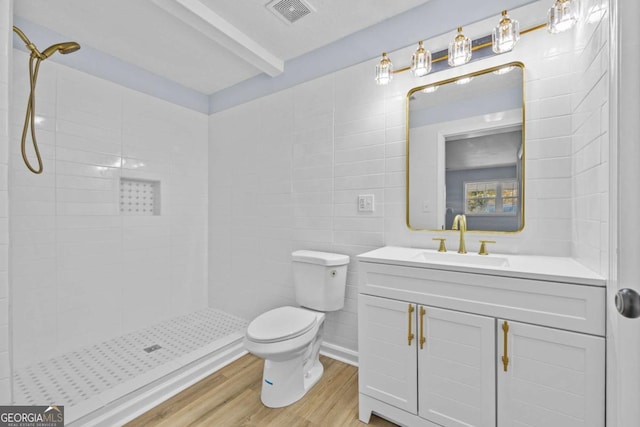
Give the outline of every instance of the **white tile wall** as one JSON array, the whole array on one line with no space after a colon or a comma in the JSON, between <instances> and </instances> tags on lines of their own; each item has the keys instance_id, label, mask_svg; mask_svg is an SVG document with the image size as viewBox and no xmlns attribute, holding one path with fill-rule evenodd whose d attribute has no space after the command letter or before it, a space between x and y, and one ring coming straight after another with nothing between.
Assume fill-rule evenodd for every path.
<instances>
[{"instance_id":1,"label":"white tile wall","mask_svg":"<svg viewBox=\"0 0 640 427\"><path fill-rule=\"evenodd\" d=\"M9 327L9 233L8 160L9 132L8 128L9 118L9 86L11 67L11 52L13 4L12 0L0 0L0 405L11 403Z\"/></svg>"},{"instance_id":2,"label":"white tile wall","mask_svg":"<svg viewBox=\"0 0 640 427\"><path fill-rule=\"evenodd\" d=\"M522 37L516 51L425 77L418 83L407 73L398 74L388 87L377 87L373 81L375 59L210 116L209 235L209 302L212 307L227 309L249 318L275 306L294 303L290 257L291 250L303 248L333 251L353 256L385 244L434 248L434 233L408 231L405 221L405 97L409 88L515 60L525 63L527 102L526 224L523 233L496 236L496 252L571 256L577 245L577 233L582 233L589 221L575 212L574 205L586 203L596 216L602 211L589 204L592 198L578 199L576 191L582 181L599 178L600 171L579 170L575 167L576 135L589 131L591 140L604 143L601 133L585 126L607 127L601 117L590 111L584 126L577 126L572 117L582 110L576 96L574 64L578 57L582 63L592 63L572 32L555 35L540 30ZM357 350L357 265L353 261L349 267L346 308L327 317L326 341ZM374 213L357 212L357 194L375 194L376 206ZM414 46L390 54L398 64L408 61ZM481 235L468 235L468 249L477 251ZM445 46L447 41L444 36L427 44ZM491 29L494 19L476 25ZM585 71L585 77L595 84L599 79ZM606 19L598 28L606 33ZM584 150L584 158L596 155ZM582 218L585 224L571 227ZM606 68L606 59L596 62ZM577 254L587 263L591 258ZM542 5L541 17L548 6Z\"/></svg>"},{"instance_id":3,"label":"white tile wall","mask_svg":"<svg viewBox=\"0 0 640 427\"><path fill-rule=\"evenodd\" d=\"M582 5L583 17L575 32L576 45L579 49L572 87L571 101L572 115L572 154L574 185L573 192L573 255L584 264L602 275L608 275L609 221L608 222L609 144L608 116L609 74L608 70L609 58L608 36L609 32L607 7L609 3L604 0L584 0Z\"/></svg>"},{"instance_id":4,"label":"white tile wall","mask_svg":"<svg viewBox=\"0 0 640 427\"><path fill-rule=\"evenodd\" d=\"M10 149L10 236L12 240L11 274L13 294L13 351L16 369L78 348L115 337L206 306L207 294L207 116L131 90L55 63L45 62L41 67L37 90L37 115L44 117L38 131L45 172L38 177L27 171L20 156L18 143L12 143ZM120 177L161 182L161 215L140 217L120 215L119 199ZM19 141L27 94L27 54L13 50L12 141Z\"/></svg>"}]
</instances>

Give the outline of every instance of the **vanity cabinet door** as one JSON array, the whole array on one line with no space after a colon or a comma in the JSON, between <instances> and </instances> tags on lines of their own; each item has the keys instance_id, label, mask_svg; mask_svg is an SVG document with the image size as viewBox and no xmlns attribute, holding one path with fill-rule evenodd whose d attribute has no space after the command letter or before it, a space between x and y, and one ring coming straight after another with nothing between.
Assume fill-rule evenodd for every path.
<instances>
[{"instance_id":1,"label":"vanity cabinet door","mask_svg":"<svg viewBox=\"0 0 640 427\"><path fill-rule=\"evenodd\" d=\"M417 414L417 398L416 305L400 301L359 294L359 315L359 392L367 395L413 414Z\"/></svg>"},{"instance_id":2,"label":"vanity cabinet door","mask_svg":"<svg viewBox=\"0 0 640 427\"><path fill-rule=\"evenodd\" d=\"M497 338L498 427L528 426L551 427L601 427L605 425L605 344L603 338L514 322L498 320L497 329Z\"/></svg>"},{"instance_id":3,"label":"vanity cabinet door","mask_svg":"<svg viewBox=\"0 0 640 427\"><path fill-rule=\"evenodd\" d=\"M424 306L418 306L418 326L419 416L442 426L496 426L495 401L495 318Z\"/></svg>"}]
</instances>

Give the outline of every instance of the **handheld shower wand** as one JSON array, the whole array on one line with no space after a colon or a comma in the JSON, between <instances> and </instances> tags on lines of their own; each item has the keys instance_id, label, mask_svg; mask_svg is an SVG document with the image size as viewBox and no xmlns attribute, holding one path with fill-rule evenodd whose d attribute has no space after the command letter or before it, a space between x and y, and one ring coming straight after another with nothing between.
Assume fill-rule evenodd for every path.
<instances>
[{"instance_id":1,"label":"handheld shower wand","mask_svg":"<svg viewBox=\"0 0 640 427\"><path fill-rule=\"evenodd\" d=\"M65 42L52 45L41 52L38 49L18 27L13 26L13 30L22 40L31 52L29 62L30 84L30 91L27 106L21 141L21 151L23 159L28 169L35 174L40 174L43 170L43 165L37 142L35 130L35 91L38 73L41 62L56 53L67 54L74 52L80 49L80 45L75 42ZM26 137L30 127L32 141L38 164L37 169L32 166L27 158L26 149Z\"/></svg>"}]
</instances>

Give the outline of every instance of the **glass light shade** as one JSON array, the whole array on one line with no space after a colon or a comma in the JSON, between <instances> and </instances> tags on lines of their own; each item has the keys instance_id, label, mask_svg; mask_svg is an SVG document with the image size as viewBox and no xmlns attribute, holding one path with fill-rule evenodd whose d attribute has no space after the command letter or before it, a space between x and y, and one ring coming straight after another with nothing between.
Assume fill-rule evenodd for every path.
<instances>
[{"instance_id":1,"label":"glass light shade","mask_svg":"<svg viewBox=\"0 0 640 427\"><path fill-rule=\"evenodd\" d=\"M576 24L578 17L578 0L557 0L548 12L548 23L547 28L550 33L559 33L571 29Z\"/></svg>"},{"instance_id":2,"label":"glass light shade","mask_svg":"<svg viewBox=\"0 0 640 427\"><path fill-rule=\"evenodd\" d=\"M386 85L392 80L393 74L392 75L393 70L393 66L390 60L384 52L380 63L376 65L376 75L375 80L378 85Z\"/></svg>"},{"instance_id":3,"label":"glass light shade","mask_svg":"<svg viewBox=\"0 0 640 427\"><path fill-rule=\"evenodd\" d=\"M493 29L492 38L492 51L499 54L511 51L514 47L519 39L520 35L519 28L519 21L510 19L507 15L507 11L505 9L502 13L502 18L498 25Z\"/></svg>"},{"instance_id":4,"label":"glass light shade","mask_svg":"<svg viewBox=\"0 0 640 427\"><path fill-rule=\"evenodd\" d=\"M431 71L432 65L432 58L431 54L429 50L424 49L422 41L419 41L419 46L415 53L412 55L411 66L411 71L414 77L422 77L426 75Z\"/></svg>"},{"instance_id":5,"label":"glass light shade","mask_svg":"<svg viewBox=\"0 0 640 427\"><path fill-rule=\"evenodd\" d=\"M462 34L462 27L458 27L458 33L454 40L449 44L448 55L448 64L453 67L465 64L470 61L472 54L471 40Z\"/></svg>"}]
</instances>

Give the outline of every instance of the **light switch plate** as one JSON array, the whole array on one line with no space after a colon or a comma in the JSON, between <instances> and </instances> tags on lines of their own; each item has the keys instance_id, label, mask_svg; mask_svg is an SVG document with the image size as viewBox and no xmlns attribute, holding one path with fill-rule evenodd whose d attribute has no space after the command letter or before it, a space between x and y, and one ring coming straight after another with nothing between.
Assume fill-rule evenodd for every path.
<instances>
[{"instance_id":1,"label":"light switch plate","mask_svg":"<svg viewBox=\"0 0 640 427\"><path fill-rule=\"evenodd\" d=\"M374 212L375 210L375 206L374 195L372 194L368 194L364 195L359 195L358 198L358 211L361 212Z\"/></svg>"}]
</instances>

